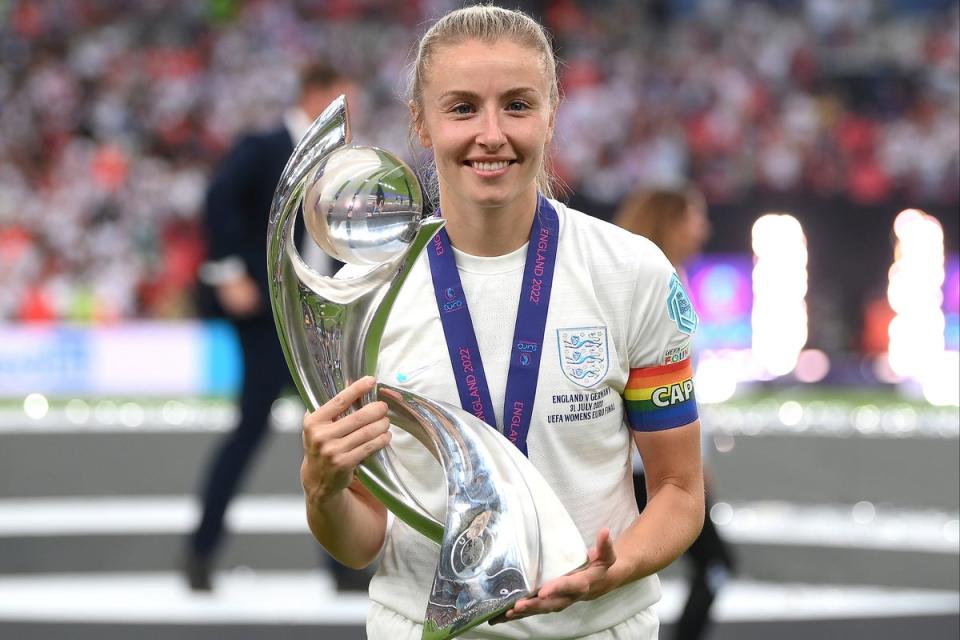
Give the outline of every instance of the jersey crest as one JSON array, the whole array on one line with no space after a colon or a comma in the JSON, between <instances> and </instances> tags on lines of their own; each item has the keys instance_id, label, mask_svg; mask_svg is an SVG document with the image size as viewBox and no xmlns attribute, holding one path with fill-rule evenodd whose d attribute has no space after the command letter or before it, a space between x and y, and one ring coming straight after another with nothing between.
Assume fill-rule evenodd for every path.
<instances>
[{"instance_id":1,"label":"jersey crest","mask_svg":"<svg viewBox=\"0 0 960 640\"><path fill-rule=\"evenodd\" d=\"M677 275L673 274L670 281L670 286L667 303L669 317L676 325L679 331L688 335L692 335L696 330L698 323L698 317L689 298L686 293Z\"/></svg>"},{"instance_id":2,"label":"jersey crest","mask_svg":"<svg viewBox=\"0 0 960 640\"><path fill-rule=\"evenodd\" d=\"M585 327L563 328L557 330L557 337L561 368L565 377L582 388L591 388L604 379L609 368L607 330L605 326L597 327Z\"/></svg>"}]
</instances>

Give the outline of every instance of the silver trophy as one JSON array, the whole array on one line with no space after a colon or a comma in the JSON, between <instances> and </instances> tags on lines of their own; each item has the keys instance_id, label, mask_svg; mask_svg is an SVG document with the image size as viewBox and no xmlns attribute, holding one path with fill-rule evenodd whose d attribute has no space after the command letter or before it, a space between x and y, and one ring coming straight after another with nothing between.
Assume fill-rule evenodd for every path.
<instances>
[{"instance_id":1,"label":"silver trophy","mask_svg":"<svg viewBox=\"0 0 960 640\"><path fill-rule=\"evenodd\" d=\"M393 303L417 257L444 224L443 218L422 218L422 194L414 173L394 155L377 148L347 146L351 139L346 100L342 95L316 119L287 162L273 199L267 240L270 296L278 332L290 371L304 403L313 411L358 378L375 374L380 341ZM547 581L583 566L587 557L584 542L568 513L534 466L499 432L461 408L380 383L360 404L379 399L389 404L391 424L410 433L429 450L445 472L449 498L444 523L433 516L401 481L392 461L395 455L390 446L366 459L356 470L360 481L397 517L440 546L439 561L424 618L423 639L449 639L503 612ZM302 260L293 241L294 221L301 202L308 233L327 254L343 262L370 266L364 275L349 279L322 277Z\"/></svg>"}]
</instances>

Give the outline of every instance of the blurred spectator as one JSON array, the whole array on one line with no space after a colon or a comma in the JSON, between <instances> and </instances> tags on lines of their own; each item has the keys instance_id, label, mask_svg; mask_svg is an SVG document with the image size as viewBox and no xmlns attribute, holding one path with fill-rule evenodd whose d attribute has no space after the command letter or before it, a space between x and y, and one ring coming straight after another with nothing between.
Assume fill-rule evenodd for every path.
<instances>
[{"instance_id":1,"label":"blurred spectator","mask_svg":"<svg viewBox=\"0 0 960 640\"><path fill-rule=\"evenodd\" d=\"M340 94L354 95L353 83L329 65L316 63L306 66L300 77L300 91L296 105L285 111L282 123L268 131L242 137L217 168L207 195L204 221L212 260L203 266L202 276L213 288L216 299L238 335L243 359L243 380L238 400L239 420L235 428L219 443L206 470L202 494L202 516L188 541L185 571L190 588L199 591L212 590L211 574L216 557L225 535L224 519L228 506L239 489L256 452L268 431L271 405L290 383L290 377L273 320L268 282L266 237L273 194L288 160L313 120ZM330 559L338 588L365 589L368 579L365 573L351 571ZM174 235L166 250L171 279L181 278L183 261L179 256L183 242ZM332 273L332 263L324 254L311 258L307 251L301 251L321 273ZM315 246L309 239L304 245Z\"/></svg>"},{"instance_id":2,"label":"blurred spectator","mask_svg":"<svg viewBox=\"0 0 960 640\"><path fill-rule=\"evenodd\" d=\"M23 0L0 4L0 232L15 231L29 240L16 255L0 252L0 319L103 319L191 314L191 278L181 276L202 261L201 245L186 238L199 233L198 218L209 171L239 133L273 124L292 98L297 83L292 70L320 56L364 83L365 115L354 122L357 139L398 151L406 148L406 107L397 99L412 30L453 0L270 3L266 2L34 2ZM713 204L753 201L761 195L816 195L866 205L900 199L953 206L960 200L960 22L956 3L942 0L829 1L666 0L658 3L533 0L518 3L542 15L557 36L566 103L559 113L554 149L556 170L577 194L611 208L635 188L697 182Z\"/></svg>"},{"instance_id":3,"label":"blurred spectator","mask_svg":"<svg viewBox=\"0 0 960 640\"><path fill-rule=\"evenodd\" d=\"M676 269L681 280L686 284L684 265L700 253L710 234L710 225L703 196L694 189L681 190L652 190L633 193L625 201L616 215L615 223L632 232L645 236L657 245ZM709 613L718 592L734 570L734 560L731 551L719 534L709 515L712 504L710 475L706 464L708 449L704 447L704 478L707 491L706 507L707 511L702 531L683 557L692 564L690 587L685 605L678 620L673 638L677 640L696 640L703 638L710 620ZM638 505L642 512L648 500L644 475L638 455L635 459L634 484ZM709 424L704 424L704 437L708 434Z\"/></svg>"}]
</instances>

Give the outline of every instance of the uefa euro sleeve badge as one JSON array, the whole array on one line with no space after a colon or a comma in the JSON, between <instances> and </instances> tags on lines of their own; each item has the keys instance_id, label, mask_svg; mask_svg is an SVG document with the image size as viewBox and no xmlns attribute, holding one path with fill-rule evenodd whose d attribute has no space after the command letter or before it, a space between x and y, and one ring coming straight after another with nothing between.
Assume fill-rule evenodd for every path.
<instances>
[{"instance_id":1,"label":"uefa euro sleeve badge","mask_svg":"<svg viewBox=\"0 0 960 640\"><path fill-rule=\"evenodd\" d=\"M674 272L670 281L667 305L669 317L676 325L679 331L688 335L692 335L696 330L698 323L698 317L689 298L686 293L678 276Z\"/></svg>"}]
</instances>

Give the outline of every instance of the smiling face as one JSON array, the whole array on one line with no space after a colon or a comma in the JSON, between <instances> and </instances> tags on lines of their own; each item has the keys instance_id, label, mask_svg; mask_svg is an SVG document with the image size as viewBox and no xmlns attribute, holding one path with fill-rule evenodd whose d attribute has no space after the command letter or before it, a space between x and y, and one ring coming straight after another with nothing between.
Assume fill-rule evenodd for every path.
<instances>
[{"instance_id":1,"label":"smiling face","mask_svg":"<svg viewBox=\"0 0 960 640\"><path fill-rule=\"evenodd\" d=\"M421 113L414 112L418 137L423 147L432 148L439 178L441 205L445 215L466 215L485 210L532 214L536 201L536 179L544 161L545 147L552 137L555 110L550 98L550 86L540 54L534 49L502 39L493 43L471 40L439 48L432 59L423 86Z\"/></svg>"}]
</instances>

